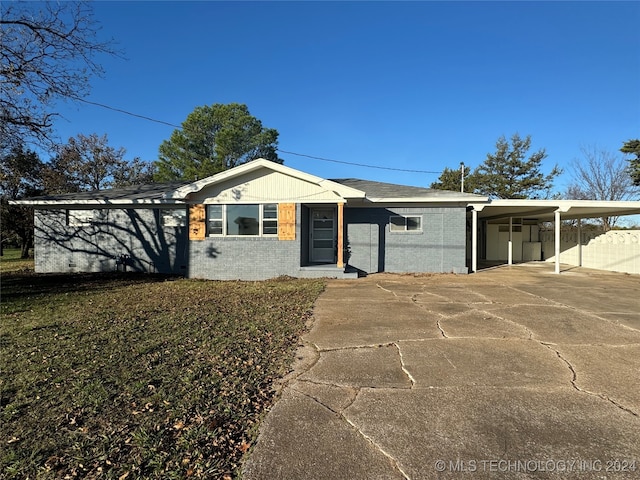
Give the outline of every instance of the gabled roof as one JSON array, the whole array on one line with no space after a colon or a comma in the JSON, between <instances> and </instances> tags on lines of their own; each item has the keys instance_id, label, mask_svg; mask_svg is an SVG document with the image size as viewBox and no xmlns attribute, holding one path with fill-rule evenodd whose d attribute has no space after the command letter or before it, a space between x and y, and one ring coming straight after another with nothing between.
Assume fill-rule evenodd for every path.
<instances>
[{"instance_id":1,"label":"gabled roof","mask_svg":"<svg viewBox=\"0 0 640 480\"><path fill-rule=\"evenodd\" d=\"M178 182L144 185L115 189L38 197L17 201L13 203L46 207L115 205L113 206L156 204L174 205L178 204L191 203L198 198L197 194L207 188L218 185L228 186L254 175L262 175L262 169L266 174L274 172L287 178L298 180L309 185L310 189L333 192L331 198L363 204L370 203L436 203L451 202L468 204L487 202L489 198L478 195L350 178L330 180L263 159L257 159L239 166L193 182ZM277 201L278 194L284 199L289 192L275 191L273 201Z\"/></svg>"},{"instance_id":2,"label":"gabled roof","mask_svg":"<svg viewBox=\"0 0 640 480\"><path fill-rule=\"evenodd\" d=\"M331 181L365 192L367 199L372 202L394 202L421 201L438 202L442 201L449 202L479 202L486 201L487 197L480 195L443 190L420 187L402 185L366 180L351 178L333 179Z\"/></svg>"},{"instance_id":3,"label":"gabled roof","mask_svg":"<svg viewBox=\"0 0 640 480\"><path fill-rule=\"evenodd\" d=\"M194 193L214 184L224 182L247 174L260 169L267 169L276 172L323 187L324 189L333 191L344 198L364 198L365 192L318 177L265 159L260 158L222 172L191 183L183 186L167 194L165 198L176 199L186 199L190 193Z\"/></svg>"}]
</instances>

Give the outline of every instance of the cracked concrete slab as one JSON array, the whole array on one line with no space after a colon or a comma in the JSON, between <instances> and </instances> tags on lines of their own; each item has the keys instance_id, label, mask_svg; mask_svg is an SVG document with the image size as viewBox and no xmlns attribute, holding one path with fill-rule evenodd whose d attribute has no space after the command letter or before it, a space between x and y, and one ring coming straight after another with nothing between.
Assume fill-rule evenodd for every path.
<instances>
[{"instance_id":1,"label":"cracked concrete slab","mask_svg":"<svg viewBox=\"0 0 640 480\"><path fill-rule=\"evenodd\" d=\"M471 287L471 290L487 299L488 303L493 303L501 305L541 305L548 304L548 299L543 298L534 294L517 290L506 285L498 285L489 284L485 285L475 285Z\"/></svg>"},{"instance_id":2,"label":"cracked concrete slab","mask_svg":"<svg viewBox=\"0 0 640 480\"><path fill-rule=\"evenodd\" d=\"M411 298L415 295L423 293L425 286L415 278L413 282L407 281L405 278L393 281L390 280L386 281L381 281L376 284L382 290L396 297L407 297Z\"/></svg>"},{"instance_id":3,"label":"cracked concrete slab","mask_svg":"<svg viewBox=\"0 0 640 480\"><path fill-rule=\"evenodd\" d=\"M560 288L556 290L547 286L530 286L526 287L527 291L536 295L540 295L558 303L576 308L588 310L595 313L602 312L618 312L622 313L631 312L638 309L638 298L634 294L638 289L618 288L615 285L603 286L588 284L583 286L575 287L570 289ZM635 276L630 278L635 281Z\"/></svg>"},{"instance_id":4,"label":"cracked concrete slab","mask_svg":"<svg viewBox=\"0 0 640 480\"><path fill-rule=\"evenodd\" d=\"M342 386L388 388L411 388L411 381L403 370L399 352L395 345L377 347L365 348L354 348L325 351L320 351L320 358L316 364L299 378L303 380L311 380L315 382Z\"/></svg>"},{"instance_id":5,"label":"cracked concrete slab","mask_svg":"<svg viewBox=\"0 0 640 480\"><path fill-rule=\"evenodd\" d=\"M413 480L440 478L474 478L531 478L531 474L539 474L534 478L548 478L536 471L517 471L514 465L510 471L491 470L491 461L552 462L567 460L600 461L603 465L611 459L637 459L640 442L640 421L605 401L564 387L546 388L490 388L454 387L411 391L363 390L356 400L345 412L345 416L377 444L395 458L407 477ZM605 478L602 472L563 472L555 478L571 478L590 479ZM635 471L610 478L635 478ZM458 466L466 465L467 470L455 469L456 461ZM470 470L473 461L476 467L475 471Z\"/></svg>"},{"instance_id":6,"label":"cracked concrete slab","mask_svg":"<svg viewBox=\"0 0 640 480\"><path fill-rule=\"evenodd\" d=\"M431 298L422 296L416 298L415 302L427 312L435 313L440 315L449 316L458 315L472 310L474 307L468 304L460 303L438 301L434 301L432 297Z\"/></svg>"},{"instance_id":7,"label":"cracked concrete slab","mask_svg":"<svg viewBox=\"0 0 640 480\"><path fill-rule=\"evenodd\" d=\"M489 338L530 338L530 331L524 327L516 323L503 319L483 310L471 310L463 314L442 318L439 323L441 328L447 337L466 337Z\"/></svg>"},{"instance_id":8,"label":"cracked concrete slab","mask_svg":"<svg viewBox=\"0 0 640 480\"><path fill-rule=\"evenodd\" d=\"M456 303L468 304L479 303L487 303L491 301L483 295L470 290L464 285L450 285L440 286L431 284L426 288L424 293L440 297ZM424 300L429 301L429 298L419 299L418 301Z\"/></svg>"},{"instance_id":9,"label":"cracked concrete slab","mask_svg":"<svg viewBox=\"0 0 640 480\"><path fill-rule=\"evenodd\" d=\"M371 302L371 294L366 302L355 303L348 299L330 299L328 294L323 301L318 301L314 307L315 325L309 333L304 336L305 340L313 343L322 349L377 345L390 343L399 339L414 338L434 338L441 335L437 327L437 316L421 309L409 300L403 301L387 297Z\"/></svg>"},{"instance_id":10,"label":"cracked concrete slab","mask_svg":"<svg viewBox=\"0 0 640 480\"><path fill-rule=\"evenodd\" d=\"M274 406L262 426L263 430L283 431L284 435L273 436L263 435L243 467L243 478L307 480L319 480L349 478L376 478L392 480L405 480L389 457L385 455L340 416L313 399L293 390L288 390Z\"/></svg>"},{"instance_id":11,"label":"cracked concrete slab","mask_svg":"<svg viewBox=\"0 0 640 480\"><path fill-rule=\"evenodd\" d=\"M314 399L331 410L338 413L342 412L345 408L352 404L359 392L358 388L316 383L308 381L299 380L291 387L295 390L305 395Z\"/></svg>"},{"instance_id":12,"label":"cracked concrete slab","mask_svg":"<svg viewBox=\"0 0 640 480\"><path fill-rule=\"evenodd\" d=\"M283 379L281 396L262 423L257 443L246 460L242 475L247 480L346 478L398 478L406 480L443 478L574 478L582 480L637 478L640 467L640 327L637 303L640 296L640 277L576 269L554 276L552 264L534 264L492 269L472 275L417 276L380 274L356 280L330 282L314 307L313 322L289 374Z\"/></svg>"},{"instance_id":13,"label":"cracked concrete slab","mask_svg":"<svg viewBox=\"0 0 640 480\"><path fill-rule=\"evenodd\" d=\"M640 311L638 312L628 312L624 313L612 312L599 312L598 316L605 318L624 326L640 331Z\"/></svg>"},{"instance_id":14,"label":"cracked concrete slab","mask_svg":"<svg viewBox=\"0 0 640 480\"><path fill-rule=\"evenodd\" d=\"M534 338L543 342L574 344L619 344L640 343L640 331L631 330L590 313L584 310L552 305L542 305L533 309L515 306L492 310L492 313L525 327L533 333Z\"/></svg>"},{"instance_id":15,"label":"cracked concrete slab","mask_svg":"<svg viewBox=\"0 0 640 480\"><path fill-rule=\"evenodd\" d=\"M575 383L578 388L606 397L620 405L633 411L636 415L640 416L640 344L633 345L609 346L560 345L555 347L566 361L570 363L575 372Z\"/></svg>"},{"instance_id":16,"label":"cracked concrete slab","mask_svg":"<svg viewBox=\"0 0 640 480\"><path fill-rule=\"evenodd\" d=\"M415 380L415 388L426 388L456 386L485 386L520 387L534 385L544 386L569 384L571 373L555 354L538 342L519 339L447 339L397 342L403 355L405 368Z\"/></svg>"}]
</instances>

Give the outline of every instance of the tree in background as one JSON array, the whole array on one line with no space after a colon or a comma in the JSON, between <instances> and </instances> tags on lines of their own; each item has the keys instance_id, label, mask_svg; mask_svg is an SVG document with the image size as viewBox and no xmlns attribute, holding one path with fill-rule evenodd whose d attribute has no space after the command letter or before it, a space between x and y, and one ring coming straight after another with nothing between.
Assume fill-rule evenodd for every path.
<instances>
[{"instance_id":1,"label":"tree in background","mask_svg":"<svg viewBox=\"0 0 640 480\"><path fill-rule=\"evenodd\" d=\"M261 121L251 115L246 105L231 103L197 107L188 115L181 128L174 131L169 140L165 140L159 147L159 159L156 163L157 171L155 177L156 181L193 180L203 178L258 158L263 158L279 163L283 162L277 155L278 130L263 128Z\"/></svg>"},{"instance_id":2,"label":"tree in background","mask_svg":"<svg viewBox=\"0 0 640 480\"><path fill-rule=\"evenodd\" d=\"M48 163L42 162L37 154L21 145L6 151L0 150L0 250L7 242L20 243L22 251L22 258L27 258L29 251L33 246L33 208L24 206L9 205L7 201L21 199L40 195L70 193L147 183L151 183L153 175L153 165L138 158L131 161L123 160L125 149L109 147L106 134L101 137L95 134L87 136L80 134L75 138L71 138L68 144L61 147L57 156Z\"/></svg>"},{"instance_id":3,"label":"tree in background","mask_svg":"<svg viewBox=\"0 0 640 480\"><path fill-rule=\"evenodd\" d=\"M91 6L84 2L8 2L0 2L0 81L2 88L0 99L0 147L5 153L14 148L30 142L50 147L53 121L56 116L55 103L60 100L79 99L89 94L89 80L91 76L103 76L103 69L93 58L99 54L116 54L111 48L111 42L97 41L98 24L93 19Z\"/></svg>"},{"instance_id":4,"label":"tree in background","mask_svg":"<svg viewBox=\"0 0 640 480\"><path fill-rule=\"evenodd\" d=\"M36 153L26 149L22 146L15 146L7 153L0 153L0 255L5 243L12 242L20 244L21 248L21 258L28 258L29 249L33 247L33 238L34 228L32 207L9 205L8 201L42 194L42 176L44 165Z\"/></svg>"},{"instance_id":5,"label":"tree in background","mask_svg":"<svg viewBox=\"0 0 640 480\"><path fill-rule=\"evenodd\" d=\"M632 180L628 173L628 169L625 160L619 156L605 150L599 149L595 146L581 147L582 158L572 160L571 165L572 182L567 189L566 199L619 201L628 200L637 195L638 189L634 187ZM603 217L600 224L604 230L609 230L615 226L618 217Z\"/></svg>"},{"instance_id":6,"label":"tree in background","mask_svg":"<svg viewBox=\"0 0 640 480\"><path fill-rule=\"evenodd\" d=\"M446 166L445 168L436 182L433 182L429 187L433 189L454 191L461 192L461 181L462 181L460 169L450 169ZM476 188L475 179L473 175L471 175L471 168L465 165L464 170L465 181L464 179L464 192L473 192Z\"/></svg>"},{"instance_id":7,"label":"tree in background","mask_svg":"<svg viewBox=\"0 0 640 480\"><path fill-rule=\"evenodd\" d=\"M555 165L549 174L545 175L541 172L542 161L548 156L543 148L526 157L531 146L531 136L521 138L517 133L511 136L510 142L503 136L499 138L496 144L496 153L488 154L486 160L472 173L475 193L486 195L492 198L507 199L548 198L553 187L553 180L563 172Z\"/></svg>"},{"instance_id":8,"label":"tree in background","mask_svg":"<svg viewBox=\"0 0 640 480\"><path fill-rule=\"evenodd\" d=\"M153 174L153 166L137 158L130 162L124 159L125 149L109 146L107 135L99 136L95 134L85 135L79 134L75 137L70 138L67 144L60 147L56 156L49 164L44 175L45 179L45 186L48 193L65 193L96 190L151 182Z\"/></svg>"},{"instance_id":9,"label":"tree in background","mask_svg":"<svg viewBox=\"0 0 640 480\"><path fill-rule=\"evenodd\" d=\"M117 188L135 185L149 184L154 182L154 177L156 170L154 163L144 161L138 157L136 157L131 161L127 162L125 168L118 169L113 176L113 187Z\"/></svg>"},{"instance_id":10,"label":"tree in background","mask_svg":"<svg viewBox=\"0 0 640 480\"><path fill-rule=\"evenodd\" d=\"M640 186L640 139L634 139L626 142L625 141L624 146L619 150L625 154L634 155L635 158L629 158L629 172L634 185L636 186Z\"/></svg>"}]
</instances>

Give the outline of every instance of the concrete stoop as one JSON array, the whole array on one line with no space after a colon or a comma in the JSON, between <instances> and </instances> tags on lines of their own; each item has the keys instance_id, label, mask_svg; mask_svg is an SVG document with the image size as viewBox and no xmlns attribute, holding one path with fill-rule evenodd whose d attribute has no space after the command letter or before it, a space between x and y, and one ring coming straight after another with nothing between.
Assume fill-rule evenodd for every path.
<instances>
[{"instance_id":1,"label":"concrete stoop","mask_svg":"<svg viewBox=\"0 0 640 480\"><path fill-rule=\"evenodd\" d=\"M301 278L325 278L348 279L358 279L358 272L348 267L344 268L338 268L336 264L320 264L318 265L312 265L300 267L298 276Z\"/></svg>"}]
</instances>

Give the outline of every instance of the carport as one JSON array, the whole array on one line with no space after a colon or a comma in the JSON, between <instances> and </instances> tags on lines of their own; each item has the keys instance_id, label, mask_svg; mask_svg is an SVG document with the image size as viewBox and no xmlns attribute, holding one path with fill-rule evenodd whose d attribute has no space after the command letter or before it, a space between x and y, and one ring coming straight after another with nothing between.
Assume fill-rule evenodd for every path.
<instances>
[{"instance_id":1,"label":"carport","mask_svg":"<svg viewBox=\"0 0 640 480\"><path fill-rule=\"evenodd\" d=\"M538 222L553 222L555 237L555 273L560 274L560 236L562 220L577 220L578 231L581 232L581 219L631 215L640 214L640 201L607 201L585 200L540 200L510 199L508 200L494 200L488 203L469 204L468 210L471 215L471 271L475 273L478 269L478 240L479 222L488 222L501 219L509 222L508 258L507 265L513 264L513 218L536 220Z\"/></svg>"}]
</instances>

